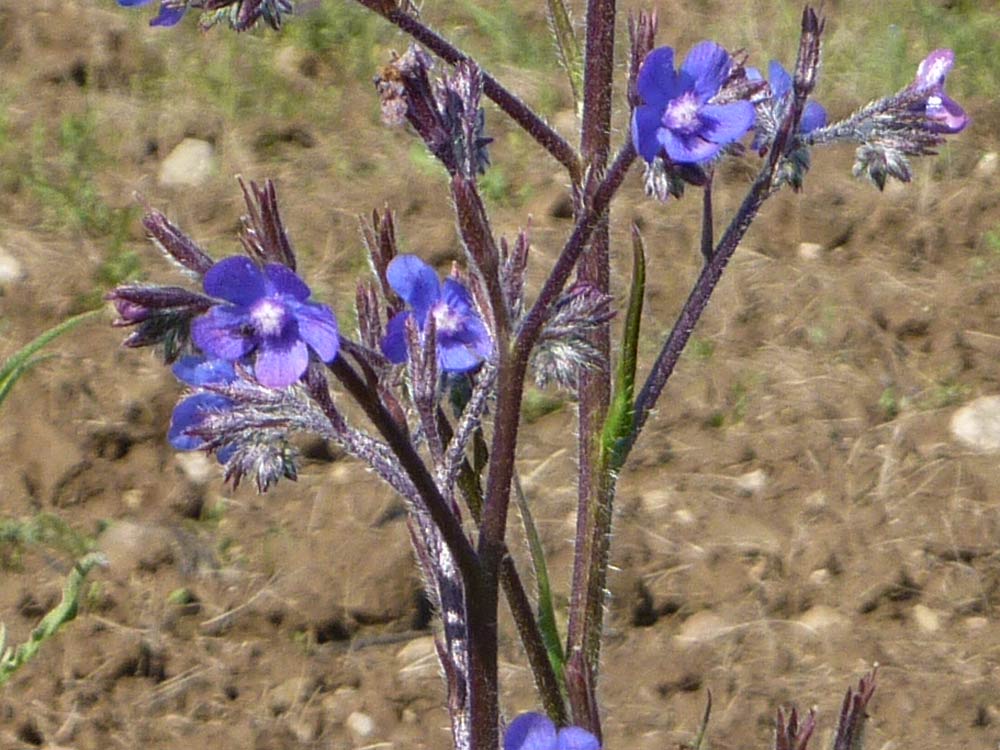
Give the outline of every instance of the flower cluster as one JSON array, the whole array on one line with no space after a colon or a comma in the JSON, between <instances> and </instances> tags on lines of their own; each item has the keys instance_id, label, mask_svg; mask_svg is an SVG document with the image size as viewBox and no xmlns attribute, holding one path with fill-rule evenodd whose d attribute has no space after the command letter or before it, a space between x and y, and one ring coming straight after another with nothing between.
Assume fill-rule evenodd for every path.
<instances>
[{"instance_id":1,"label":"flower cluster","mask_svg":"<svg viewBox=\"0 0 1000 750\"><path fill-rule=\"evenodd\" d=\"M396 314L388 323L381 347L384 354L392 363L404 363L408 358L406 323L412 317L422 334L433 318L438 366L441 371L459 373L474 369L493 353L492 341L469 292L461 282L450 276L441 284L434 269L414 255L399 255L389 263L386 274L389 285L411 308Z\"/></svg>"},{"instance_id":2,"label":"flower cluster","mask_svg":"<svg viewBox=\"0 0 1000 750\"><path fill-rule=\"evenodd\" d=\"M969 119L962 107L944 92L945 79L954 65L954 52L949 49L936 49L919 64L915 79L908 89L919 94L921 98L910 108L925 118L927 129L944 134L954 134L960 132L967 126Z\"/></svg>"},{"instance_id":3,"label":"flower cluster","mask_svg":"<svg viewBox=\"0 0 1000 750\"><path fill-rule=\"evenodd\" d=\"M293 9L291 0L160 0L159 12L149 23L153 26L174 26L181 20L189 7L204 10L202 25L208 27L220 22L225 22L236 31L246 31L262 20L276 30L280 28L283 16L291 13ZM153 0L117 0L119 5L129 7L149 4Z\"/></svg>"},{"instance_id":4,"label":"flower cluster","mask_svg":"<svg viewBox=\"0 0 1000 750\"><path fill-rule=\"evenodd\" d=\"M175 449L187 451L202 449L207 445L205 439L195 434L209 414L230 411L234 408L235 404L231 399L208 390L200 390L183 399L174 409L168 434L168 440ZM197 356L186 356L174 364L172 371L177 379L193 388L228 385L238 378L233 364L225 360L211 360ZM220 448L216 453L218 461L223 464L227 463L235 451L235 446L227 445Z\"/></svg>"},{"instance_id":5,"label":"flower cluster","mask_svg":"<svg viewBox=\"0 0 1000 750\"><path fill-rule=\"evenodd\" d=\"M787 115L793 99L793 78L784 67L777 61L772 60L769 64L767 81L770 93L759 111L753 144L754 149L760 151L766 149L776 134L778 128ZM806 135L826 125L827 115L825 108L817 102L807 101L803 110L798 129L799 135ZM749 66L745 71L749 81L765 81L758 69Z\"/></svg>"},{"instance_id":6,"label":"flower cluster","mask_svg":"<svg viewBox=\"0 0 1000 750\"><path fill-rule=\"evenodd\" d=\"M728 145L741 139L755 123L754 105L747 101L716 103L712 100L720 93L730 74L733 64L732 57L721 47L713 42L703 41L690 50L679 70L674 69L674 50L668 46L655 49L646 57L638 73L636 85L641 102L634 110L632 121L632 137L637 151L648 164L663 153L673 162L681 164L699 164L712 160Z\"/></svg>"},{"instance_id":7,"label":"flower cluster","mask_svg":"<svg viewBox=\"0 0 1000 750\"><path fill-rule=\"evenodd\" d=\"M307 369L310 349L325 363L336 358L339 348L338 323L328 306L307 302L311 290L293 271L281 264L269 263L261 269L250 258L235 256L220 261L209 270L204 279L205 293L228 303L215 305L192 323L191 333L194 344L208 355L232 362L253 356L255 378L264 386L275 388L286 387L298 381Z\"/></svg>"}]
</instances>

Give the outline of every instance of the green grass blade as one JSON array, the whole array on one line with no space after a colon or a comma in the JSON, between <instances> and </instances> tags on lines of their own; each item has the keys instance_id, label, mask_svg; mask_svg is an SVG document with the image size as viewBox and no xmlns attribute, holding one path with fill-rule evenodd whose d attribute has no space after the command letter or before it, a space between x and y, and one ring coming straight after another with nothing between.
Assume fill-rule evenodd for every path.
<instances>
[{"instance_id":1,"label":"green grass blade","mask_svg":"<svg viewBox=\"0 0 1000 750\"><path fill-rule=\"evenodd\" d=\"M13 385L20 377L32 367L44 359L44 357L36 357L37 352L54 339L76 327L101 312L101 310L92 310L74 316L51 328L40 335L9 357L0 367L0 404L2 404Z\"/></svg>"},{"instance_id":2,"label":"green grass blade","mask_svg":"<svg viewBox=\"0 0 1000 750\"><path fill-rule=\"evenodd\" d=\"M573 27L571 14L562 0L547 0L547 15L549 23L555 42L559 61L567 74L571 88L576 111L581 112L584 71L583 66L583 55Z\"/></svg>"},{"instance_id":3,"label":"green grass blade","mask_svg":"<svg viewBox=\"0 0 1000 750\"><path fill-rule=\"evenodd\" d=\"M514 493L519 509L528 544L536 581L538 602L538 621L541 637L561 691L565 692L564 664L565 660L562 643L557 626L551 588L543 546L518 477L514 475Z\"/></svg>"},{"instance_id":4,"label":"green grass blade","mask_svg":"<svg viewBox=\"0 0 1000 750\"><path fill-rule=\"evenodd\" d=\"M83 585L88 574L95 566L107 564L101 553L91 553L78 560L64 582L62 598L59 604L44 616L40 623L32 632L28 641L14 648L3 648L5 637L5 629L0 624L0 686L6 683L17 670L37 654L43 643L54 636L62 626L75 618L78 610Z\"/></svg>"},{"instance_id":5,"label":"green grass blade","mask_svg":"<svg viewBox=\"0 0 1000 750\"><path fill-rule=\"evenodd\" d=\"M645 250L643 241L637 227L632 226L633 251L633 274L622 340L622 348L617 370L615 390L603 431L602 444L606 469L613 472L621 468L622 457L621 445L632 429L637 353L645 284Z\"/></svg>"}]
</instances>

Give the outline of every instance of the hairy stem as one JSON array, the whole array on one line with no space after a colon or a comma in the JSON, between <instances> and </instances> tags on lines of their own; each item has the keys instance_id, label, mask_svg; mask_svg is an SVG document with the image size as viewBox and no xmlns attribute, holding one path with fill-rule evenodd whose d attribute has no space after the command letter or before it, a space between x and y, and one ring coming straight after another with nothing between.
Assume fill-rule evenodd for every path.
<instances>
[{"instance_id":1,"label":"hairy stem","mask_svg":"<svg viewBox=\"0 0 1000 750\"><path fill-rule=\"evenodd\" d=\"M601 738L600 719L593 707L597 703L593 694L600 640L602 577L599 571L599 540L609 532L611 494L606 491L600 457L601 434L610 399L610 327L607 323L593 333L590 342L600 354L601 366L580 372L578 419L578 503L576 539L567 646L567 653L584 652L584 667L592 676L586 680L569 682L568 687L574 722ZM581 153L589 168L585 193L587 197L596 189L607 165L610 142L610 126L614 64L615 0L589 0L587 7L583 113L581 133ZM589 242L589 249L579 263L578 280L592 285L605 294L609 292L610 274L608 212L603 212ZM596 613L590 602L593 585L600 585ZM586 686L584 691L576 690L576 686Z\"/></svg>"},{"instance_id":2,"label":"hairy stem","mask_svg":"<svg viewBox=\"0 0 1000 750\"><path fill-rule=\"evenodd\" d=\"M579 158L572 146L557 132L529 107L487 72L482 71L483 92L569 171L574 182L578 181L581 171ZM420 21L417 17L401 10L394 3L383 0L355 0L360 4L377 13L422 44L447 63L454 65L465 59L469 59L467 55Z\"/></svg>"},{"instance_id":3,"label":"hairy stem","mask_svg":"<svg viewBox=\"0 0 1000 750\"><path fill-rule=\"evenodd\" d=\"M458 521L450 509L448 502L440 492L427 468L406 434L366 383L341 356L328 365L329 369L361 407L388 444L424 500L432 519L440 531L462 574L463 580L475 586L481 575L481 568L475 552Z\"/></svg>"},{"instance_id":4,"label":"hairy stem","mask_svg":"<svg viewBox=\"0 0 1000 750\"><path fill-rule=\"evenodd\" d=\"M522 322L513 348L516 358L526 361L547 319L553 305L561 292L611 200L621 185L637 154L630 139L620 149L582 214L578 217L571 233L533 305Z\"/></svg>"},{"instance_id":5,"label":"hairy stem","mask_svg":"<svg viewBox=\"0 0 1000 750\"><path fill-rule=\"evenodd\" d=\"M568 720L558 680L548 655L538 622L513 558L509 553L504 553L500 570L500 583L526 653L536 686L547 714L557 725L565 725ZM482 500L474 496L479 494L478 481L471 465L464 460L460 469L458 485L468 488L467 503L477 526L482 520ZM439 429L446 442L450 442L453 436L451 426L440 408L438 414Z\"/></svg>"}]
</instances>

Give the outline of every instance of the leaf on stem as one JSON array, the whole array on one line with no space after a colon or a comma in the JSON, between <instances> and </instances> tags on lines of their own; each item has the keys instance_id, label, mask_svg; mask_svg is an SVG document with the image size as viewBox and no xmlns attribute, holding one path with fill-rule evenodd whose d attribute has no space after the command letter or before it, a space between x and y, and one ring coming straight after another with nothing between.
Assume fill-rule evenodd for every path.
<instances>
[{"instance_id":1,"label":"leaf on stem","mask_svg":"<svg viewBox=\"0 0 1000 750\"><path fill-rule=\"evenodd\" d=\"M547 0L547 16L554 39L560 64L567 74L573 97L576 112L581 112L583 83L584 78L583 55L573 27L572 17L563 0Z\"/></svg>"},{"instance_id":2,"label":"leaf on stem","mask_svg":"<svg viewBox=\"0 0 1000 750\"><path fill-rule=\"evenodd\" d=\"M622 339L622 348L618 366L615 390L604 427L602 440L605 468L613 472L621 468L624 458L622 447L632 430L637 352L645 284L645 250L643 240L637 226L633 224L632 230L633 250L633 273Z\"/></svg>"},{"instance_id":3,"label":"leaf on stem","mask_svg":"<svg viewBox=\"0 0 1000 750\"><path fill-rule=\"evenodd\" d=\"M54 636L63 625L76 617L84 581L91 570L96 566L106 566L107 562L103 555L96 553L89 553L75 563L64 584L61 602L45 615L37 627L33 629L28 641L16 647L5 647L5 628L0 624L0 686L7 682L21 666L35 656L43 643Z\"/></svg>"},{"instance_id":4,"label":"leaf on stem","mask_svg":"<svg viewBox=\"0 0 1000 750\"><path fill-rule=\"evenodd\" d=\"M554 607L543 546L518 477L515 474L513 486L514 493L519 509L529 548L537 586L538 604L538 624L547 653L561 691L565 692L565 659L555 618Z\"/></svg>"},{"instance_id":5,"label":"leaf on stem","mask_svg":"<svg viewBox=\"0 0 1000 750\"><path fill-rule=\"evenodd\" d=\"M0 366L0 405L4 401L16 381L26 372L40 362L47 358L43 356L35 356L40 349L57 337L71 330L86 320L98 314L101 310L92 310L74 316L51 328L37 337L12 355Z\"/></svg>"}]
</instances>

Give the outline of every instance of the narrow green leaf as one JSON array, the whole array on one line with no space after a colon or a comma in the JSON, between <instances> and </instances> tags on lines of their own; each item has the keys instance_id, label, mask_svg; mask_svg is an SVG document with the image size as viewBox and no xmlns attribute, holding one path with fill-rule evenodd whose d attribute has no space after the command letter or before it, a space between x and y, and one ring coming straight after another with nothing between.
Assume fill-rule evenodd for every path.
<instances>
[{"instance_id":1,"label":"narrow green leaf","mask_svg":"<svg viewBox=\"0 0 1000 750\"><path fill-rule=\"evenodd\" d=\"M707 692L707 697L706 704L701 723L698 731L695 737L686 747L690 750L701 750L704 743L707 732L708 724L710 720L712 707L712 693L710 689Z\"/></svg>"},{"instance_id":2,"label":"narrow green leaf","mask_svg":"<svg viewBox=\"0 0 1000 750\"><path fill-rule=\"evenodd\" d=\"M633 274L622 339L622 347L617 370L615 390L604 427L602 439L603 458L606 470L614 472L621 468L622 457L621 450L622 443L628 436L632 428L637 353L645 284L645 247L637 226L633 224L632 230L633 258Z\"/></svg>"},{"instance_id":3,"label":"narrow green leaf","mask_svg":"<svg viewBox=\"0 0 1000 750\"><path fill-rule=\"evenodd\" d=\"M43 333L9 357L0 367L0 404L2 404L13 385L20 377L32 367L44 359L44 357L35 357L36 353L52 340L98 314L102 310L93 310L71 317Z\"/></svg>"},{"instance_id":4,"label":"narrow green leaf","mask_svg":"<svg viewBox=\"0 0 1000 750\"><path fill-rule=\"evenodd\" d=\"M28 641L14 648L3 649L5 630L0 624L0 686L7 682L17 669L36 655L42 644L55 635L62 626L76 617L83 584L88 574L95 566L107 564L103 555L99 553L90 553L77 561L64 582L62 598L59 604L44 616L40 623L32 632Z\"/></svg>"},{"instance_id":5,"label":"narrow green leaf","mask_svg":"<svg viewBox=\"0 0 1000 750\"><path fill-rule=\"evenodd\" d=\"M543 547L519 479L515 473L514 480L514 493L520 512L528 544L537 586L538 606L538 623L542 639L561 691L565 692L564 664L565 660L561 639L557 627L551 589Z\"/></svg>"},{"instance_id":6,"label":"narrow green leaf","mask_svg":"<svg viewBox=\"0 0 1000 750\"><path fill-rule=\"evenodd\" d=\"M581 111L584 74L583 57L580 45L575 33L570 12L562 0L547 0L547 15L550 27L553 34L560 63L567 73L573 96L575 108L578 113Z\"/></svg>"}]
</instances>

